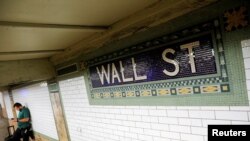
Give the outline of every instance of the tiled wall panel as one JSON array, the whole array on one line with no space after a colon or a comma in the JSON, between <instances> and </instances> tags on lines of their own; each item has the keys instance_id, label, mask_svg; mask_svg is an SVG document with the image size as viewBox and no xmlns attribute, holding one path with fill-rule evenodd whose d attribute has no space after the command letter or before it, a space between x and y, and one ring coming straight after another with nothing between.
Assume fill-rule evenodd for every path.
<instances>
[{"instance_id":1,"label":"tiled wall panel","mask_svg":"<svg viewBox=\"0 0 250 141\"><path fill-rule=\"evenodd\" d=\"M25 87L18 89L12 90L13 94L14 102L19 102L24 105L28 107L30 110L32 118L32 123L34 130L35 131L54 139L58 139L58 137L53 113L50 99L48 89L48 88L45 84L47 83L41 83L43 84L37 83L39 84L36 84Z\"/></svg>"},{"instance_id":2,"label":"tiled wall panel","mask_svg":"<svg viewBox=\"0 0 250 141\"><path fill-rule=\"evenodd\" d=\"M71 141L100 141L98 140L107 141L169 141L178 141L182 140L193 141L207 141L207 124L250 124L250 106L244 106L238 107L230 106L215 107L207 106L209 107L191 106L193 107L185 106L97 106L89 105L89 103L85 86L84 77L78 77L65 80L59 82L61 93L63 103Z\"/></svg>"}]
</instances>

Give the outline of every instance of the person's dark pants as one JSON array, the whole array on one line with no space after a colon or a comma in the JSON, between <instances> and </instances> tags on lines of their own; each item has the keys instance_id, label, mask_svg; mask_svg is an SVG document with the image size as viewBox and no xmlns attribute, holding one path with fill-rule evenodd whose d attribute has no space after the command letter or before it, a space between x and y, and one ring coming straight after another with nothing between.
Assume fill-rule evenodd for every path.
<instances>
[{"instance_id":1,"label":"person's dark pants","mask_svg":"<svg viewBox=\"0 0 250 141\"><path fill-rule=\"evenodd\" d=\"M17 128L15 132L14 133L12 141L20 141L21 138L23 138L23 141L29 141L29 136L28 131L30 130L26 129L23 129Z\"/></svg>"}]
</instances>

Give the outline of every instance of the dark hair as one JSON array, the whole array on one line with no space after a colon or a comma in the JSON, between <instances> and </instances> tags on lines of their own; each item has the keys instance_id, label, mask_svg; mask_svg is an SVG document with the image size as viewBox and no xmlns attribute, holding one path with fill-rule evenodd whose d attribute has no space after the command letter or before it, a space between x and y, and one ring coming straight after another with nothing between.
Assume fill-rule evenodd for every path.
<instances>
[{"instance_id":1,"label":"dark hair","mask_svg":"<svg viewBox=\"0 0 250 141\"><path fill-rule=\"evenodd\" d=\"M13 108L22 106L22 104L18 103L16 103L12 106L15 107Z\"/></svg>"}]
</instances>

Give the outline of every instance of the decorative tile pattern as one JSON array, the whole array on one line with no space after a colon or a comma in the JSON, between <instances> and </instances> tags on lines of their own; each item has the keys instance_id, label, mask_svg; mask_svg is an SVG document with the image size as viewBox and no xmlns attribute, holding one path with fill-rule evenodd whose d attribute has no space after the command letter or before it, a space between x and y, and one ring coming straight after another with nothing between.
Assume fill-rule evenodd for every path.
<instances>
[{"instance_id":1,"label":"decorative tile pattern","mask_svg":"<svg viewBox=\"0 0 250 141\"><path fill-rule=\"evenodd\" d=\"M135 97L135 92L131 91L128 91L126 97Z\"/></svg>"},{"instance_id":2,"label":"decorative tile pattern","mask_svg":"<svg viewBox=\"0 0 250 141\"><path fill-rule=\"evenodd\" d=\"M230 90L229 84L222 84L221 87L221 91L224 92L229 92Z\"/></svg>"},{"instance_id":3,"label":"decorative tile pattern","mask_svg":"<svg viewBox=\"0 0 250 141\"><path fill-rule=\"evenodd\" d=\"M213 85L209 86L202 86L202 92L205 93L216 93L220 92L220 86L216 85Z\"/></svg>"},{"instance_id":4,"label":"decorative tile pattern","mask_svg":"<svg viewBox=\"0 0 250 141\"><path fill-rule=\"evenodd\" d=\"M248 26L249 22L247 13L247 8L243 6L241 6L239 7L225 11L224 16L224 24L225 30L230 32L231 31L238 29L240 29L244 27Z\"/></svg>"},{"instance_id":5,"label":"decorative tile pattern","mask_svg":"<svg viewBox=\"0 0 250 141\"><path fill-rule=\"evenodd\" d=\"M191 35L201 34L205 32L210 32L214 34L213 39L213 48L211 56L215 56L217 68L217 74L209 75L209 77L205 76L197 76L187 78L181 77L177 79L173 79L174 81L165 80L161 81L146 82L133 84L130 84L115 86L99 87L93 88L90 77L88 79L91 96L92 99L101 99L120 98L124 99L129 98L152 97L158 97L177 96L199 94L213 94L226 93L230 92L230 88L227 69L227 64L225 58L224 45L223 47L222 36L220 30L220 26L218 19L213 21L209 22L186 29L182 30L178 32L145 42L120 51L109 54L105 56L100 57L93 60L89 60L87 63L89 67L94 66L103 62L108 62L115 59L130 55L132 53L140 52L146 49L154 48L155 46L159 46L168 42L178 40L183 38L187 36L193 36ZM188 63L186 62L179 62L182 63ZM202 55L202 52L198 53ZM197 58L200 56L196 56Z\"/></svg>"},{"instance_id":6,"label":"decorative tile pattern","mask_svg":"<svg viewBox=\"0 0 250 141\"><path fill-rule=\"evenodd\" d=\"M110 93L106 93L108 92L104 93L103 94L103 98L110 98Z\"/></svg>"},{"instance_id":7,"label":"decorative tile pattern","mask_svg":"<svg viewBox=\"0 0 250 141\"><path fill-rule=\"evenodd\" d=\"M230 92L230 89L229 84L223 84L219 85L214 85L198 86L190 87L172 88L165 89L149 90L137 91L119 92L114 92L114 97L114 98L139 97L158 96L170 96L170 95L174 96L181 95L200 94L208 94L226 92ZM113 97L112 94L113 92L106 92L104 94L102 93L95 93L93 98L111 98Z\"/></svg>"},{"instance_id":8,"label":"decorative tile pattern","mask_svg":"<svg viewBox=\"0 0 250 141\"><path fill-rule=\"evenodd\" d=\"M192 93L192 88L188 87L184 87L182 88L178 88L178 93L181 94L192 94L193 92Z\"/></svg>"},{"instance_id":9,"label":"decorative tile pattern","mask_svg":"<svg viewBox=\"0 0 250 141\"><path fill-rule=\"evenodd\" d=\"M146 96L152 96L151 91L149 90L143 90L145 91L141 91L141 96L145 97Z\"/></svg>"},{"instance_id":10,"label":"decorative tile pattern","mask_svg":"<svg viewBox=\"0 0 250 141\"><path fill-rule=\"evenodd\" d=\"M114 92L114 97L117 98L121 98L122 96L122 92Z\"/></svg>"},{"instance_id":11,"label":"decorative tile pattern","mask_svg":"<svg viewBox=\"0 0 250 141\"><path fill-rule=\"evenodd\" d=\"M170 94L170 90L168 89L158 89L158 96L165 96Z\"/></svg>"},{"instance_id":12,"label":"decorative tile pattern","mask_svg":"<svg viewBox=\"0 0 250 141\"><path fill-rule=\"evenodd\" d=\"M201 92L201 90L199 86L194 86L193 89L194 94L200 94Z\"/></svg>"}]
</instances>

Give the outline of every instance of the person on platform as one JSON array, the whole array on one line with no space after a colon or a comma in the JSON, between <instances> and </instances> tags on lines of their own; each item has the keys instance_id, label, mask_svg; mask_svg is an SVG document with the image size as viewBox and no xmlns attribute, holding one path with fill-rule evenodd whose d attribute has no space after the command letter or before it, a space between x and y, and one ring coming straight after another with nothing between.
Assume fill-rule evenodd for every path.
<instances>
[{"instance_id":1,"label":"person on platform","mask_svg":"<svg viewBox=\"0 0 250 141\"><path fill-rule=\"evenodd\" d=\"M19 103L15 103L13 106L17 112L18 110L19 112L17 118L12 119L13 122L17 122L17 128L15 132L14 131L13 139L11 140L16 141L20 141L21 137L23 140L24 141L29 141L29 137L31 136L30 132L31 126L31 119L30 110L24 106L21 106L23 105ZM31 138L33 138L32 136Z\"/></svg>"}]
</instances>

